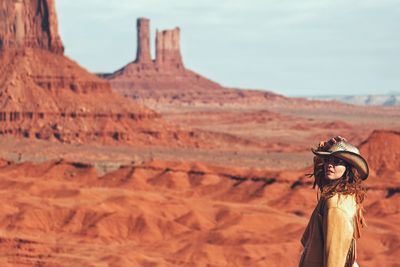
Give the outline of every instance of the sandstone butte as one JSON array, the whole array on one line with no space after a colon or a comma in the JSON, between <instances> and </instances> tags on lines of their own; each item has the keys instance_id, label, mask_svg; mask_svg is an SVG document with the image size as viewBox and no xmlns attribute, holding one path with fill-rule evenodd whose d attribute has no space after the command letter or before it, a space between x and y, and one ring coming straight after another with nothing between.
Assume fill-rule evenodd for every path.
<instances>
[{"instance_id":1,"label":"sandstone butte","mask_svg":"<svg viewBox=\"0 0 400 267\"><path fill-rule=\"evenodd\" d=\"M159 114L149 109L112 92L110 84L87 71L64 55L64 47L58 31L57 18L54 0L2 0L0 6L0 18L2 22L0 26L0 134L59 141L64 142L86 142L93 141L106 143L113 142L143 144L162 142L162 137L154 138L160 131L164 132L165 139L169 141L168 128L162 121Z\"/></svg>"},{"instance_id":2,"label":"sandstone butte","mask_svg":"<svg viewBox=\"0 0 400 267\"><path fill-rule=\"evenodd\" d=\"M221 90L223 87L217 83L212 81L197 74L190 70L186 69L183 63L180 48L180 27L170 30L156 31L156 56L154 61L151 56L150 43L150 20L145 18L139 18L137 21L137 51L136 60L117 71L111 74L103 74L104 77L110 80L116 91L128 94L133 89L140 89L150 91L154 89L169 90L167 89L182 90L189 90L195 88L200 88L203 90Z\"/></svg>"},{"instance_id":3,"label":"sandstone butte","mask_svg":"<svg viewBox=\"0 0 400 267\"><path fill-rule=\"evenodd\" d=\"M224 87L217 83L185 67L183 61L180 49L180 27L169 30L156 31L155 59L152 59L150 46L150 20L146 18L139 18L137 21L137 52L135 60L118 70L112 73L103 73L97 74L101 77L109 80L114 91L124 96L132 98L146 103L151 102L160 102L209 103L218 102L222 104L241 102L246 101L250 103L284 99L284 97L271 92L252 90L243 90Z\"/></svg>"}]
</instances>

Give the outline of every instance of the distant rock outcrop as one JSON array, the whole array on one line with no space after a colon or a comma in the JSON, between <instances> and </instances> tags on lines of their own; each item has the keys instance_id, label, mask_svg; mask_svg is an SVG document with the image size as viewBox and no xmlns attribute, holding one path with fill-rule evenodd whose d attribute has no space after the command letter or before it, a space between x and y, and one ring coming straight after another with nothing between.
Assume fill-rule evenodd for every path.
<instances>
[{"instance_id":1,"label":"distant rock outcrop","mask_svg":"<svg viewBox=\"0 0 400 267\"><path fill-rule=\"evenodd\" d=\"M319 96L311 97L311 99L330 100L334 100L345 103L350 104L368 106L373 106L396 107L400 107L400 94L394 93L395 94L381 95L365 95L335 96Z\"/></svg>"},{"instance_id":2,"label":"distant rock outcrop","mask_svg":"<svg viewBox=\"0 0 400 267\"><path fill-rule=\"evenodd\" d=\"M181 55L180 48L180 30L177 26L177 28L170 30L156 31L156 65L161 67L174 68L181 69L179 68L184 68Z\"/></svg>"},{"instance_id":3,"label":"distant rock outcrop","mask_svg":"<svg viewBox=\"0 0 400 267\"><path fill-rule=\"evenodd\" d=\"M369 164L371 171L372 175L377 175L379 180L387 181L389 183L394 182L400 178L400 132L396 131L376 130L369 137L369 138L360 145L360 150L366 159Z\"/></svg>"},{"instance_id":4,"label":"distant rock outcrop","mask_svg":"<svg viewBox=\"0 0 400 267\"><path fill-rule=\"evenodd\" d=\"M149 25L150 21L147 19L143 18L138 20L137 21L137 56L135 62L135 63L142 64L150 64L152 63L150 47L150 35L149 31L150 29Z\"/></svg>"},{"instance_id":5,"label":"distant rock outcrop","mask_svg":"<svg viewBox=\"0 0 400 267\"><path fill-rule=\"evenodd\" d=\"M243 102L250 103L261 102L282 97L270 92L251 90L241 90L229 89L186 68L184 65L180 49L180 28L176 27L175 29L158 31L156 33L156 43L155 60L150 60L150 27L149 20L145 18L139 18L137 21L137 56L135 60L113 73L108 73L97 74L101 77L109 80L114 91L126 97L132 98L142 102L148 105L161 102L172 102L192 104L195 103L212 103L221 104Z\"/></svg>"},{"instance_id":6,"label":"distant rock outcrop","mask_svg":"<svg viewBox=\"0 0 400 267\"><path fill-rule=\"evenodd\" d=\"M183 64L181 55L180 50L180 29L176 28L172 30L165 30L156 32L156 58L154 63L151 56L150 43L150 20L145 18L139 18L137 21L137 54L136 59L133 63L140 65L151 65L150 69L155 67L159 68L161 67L172 68L183 68Z\"/></svg>"},{"instance_id":7,"label":"distant rock outcrop","mask_svg":"<svg viewBox=\"0 0 400 267\"><path fill-rule=\"evenodd\" d=\"M165 93L169 90L183 89L187 90L191 90L195 88L218 89L223 89L220 85L193 72L184 68L180 50L180 29L157 31L156 36L156 58L152 61L150 50L150 21L144 17L137 20L137 56L135 60L119 70L111 74L99 74L101 77L109 79L115 91L125 96L129 96L134 98L149 97L155 93L154 89L161 90Z\"/></svg>"}]
</instances>

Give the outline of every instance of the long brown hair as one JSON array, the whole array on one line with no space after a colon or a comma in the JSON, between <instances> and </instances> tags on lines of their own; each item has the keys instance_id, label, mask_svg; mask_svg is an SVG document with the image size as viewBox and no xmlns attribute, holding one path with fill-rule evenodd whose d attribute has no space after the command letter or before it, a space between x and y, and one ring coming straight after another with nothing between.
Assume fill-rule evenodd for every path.
<instances>
[{"instance_id":1,"label":"long brown hair","mask_svg":"<svg viewBox=\"0 0 400 267\"><path fill-rule=\"evenodd\" d=\"M364 200L366 196L366 190L362 184L362 180L356 168L346 162L346 168L345 172L341 178L334 180L329 180L325 178L324 160L322 157L314 156L314 172L310 175L315 177L313 187L314 188L318 185L318 199L322 198L327 199L338 193L344 195L353 195L355 198L357 206L357 217L356 215L357 226L367 226L363 215L364 210L363 205ZM359 229L357 229L358 235L359 237Z\"/></svg>"}]
</instances>

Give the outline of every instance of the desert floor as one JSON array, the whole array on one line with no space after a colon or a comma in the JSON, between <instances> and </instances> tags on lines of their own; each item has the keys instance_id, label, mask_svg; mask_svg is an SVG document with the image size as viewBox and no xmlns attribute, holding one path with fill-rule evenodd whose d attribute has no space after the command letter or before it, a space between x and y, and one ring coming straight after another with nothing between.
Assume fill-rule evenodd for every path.
<instances>
[{"instance_id":1,"label":"desert floor","mask_svg":"<svg viewBox=\"0 0 400 267\"><path fill-rule=\"evenodd\" d=\"M368 197L365 204L368 226L359 242L359 266L397 266L400 253L400 230L398 223L400 216L400 193L399 153L395 154L400 144L400 110L396 108L371 108L342 105L337 108L326 109L323 104L297 100L295 104L245 105L218 105L206 103L193 105L145 103L161 114L166 122L182 129L202 132L203 138L198 147L138 146L87 144L68 144L10 137L0 137L0 194L1 198L0 235L1 266L223 266L297 266L301 251L300 239L316 201L316 191L312 189L312 180L304 175L311 172L312 155L309 149L320 141L335 135L341 135L358 145L371 161L371 176L365 184L368 189ZM373 147L389 147L379 152L379 159L374 159ZM213 141L213 148L202 146L209 141Z\"/></svg>"}]
</instances>

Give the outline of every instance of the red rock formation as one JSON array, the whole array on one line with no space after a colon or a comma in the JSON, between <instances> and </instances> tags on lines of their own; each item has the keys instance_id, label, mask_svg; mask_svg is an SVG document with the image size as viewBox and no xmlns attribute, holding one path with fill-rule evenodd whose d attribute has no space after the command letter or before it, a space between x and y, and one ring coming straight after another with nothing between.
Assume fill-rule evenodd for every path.
<instances>
[{"instance_id":1,"label":"red rock formation","mask_svg":"<svg viewBox=\"0 0 400 267\"><path fill-rule=\"evenodd\" d=\"M161 67L174 68L183 68L183 64L181 55L180 50L180 30L177 26L177 28L170 30L157 31L156 36L156 64Z\"/></svg>"},{"instance_id":2,"label":"red rock formation","mask_svg":"<svg viewBox=\"0 0 400 267\"><path fill-rule=\"evenodd\" d=\"M180 49L180 28L169 30L157 31L156 36L156 57L152 64L148 64L148 34L149 20L141 18L137 21L138 29L138 44L137 59L111 74L97 74L103 78L108 79L111 83L113 90L123 96L132 98L148 105L165 102L171 103L172 102L192 104L197 102L202 104L211 102L219 105L229 103L265 103L265 101L282 97L270 92L252 90L234 90L222 87L221 85L184 67ZM147 64L143 64L144 57L146 63Z\"/></svg>"},{"instance_id":3,"label":"red rock formation","mask_svg":"<svg viewBox=\"0 0 400 267\"><path fill-rule=\"evenodd\" d=\"M58 140L64 142L125 142L138 144L163 142L161 138L155 139L153 135L165 131L166 127L157 113L113 93L109 83L91 74L74 62L63 55L63 46L58 33L54 0L3 0L0 5L0 15L3 22L0 27L0 134L12 135L50 140ZM168 134L164 134L166 139L170 138Z\"/></svg>"},{"instance_id":4,"label":"red rock formation","mask_svg":"<svg viewBox=\"0 0 400 267\"><path fill-rule=\"evenodd\" d=\"M156 58L150 65L148 46L149 20L142 18L137 20L138 30L138 44L137 59L122 68L111 74L100 74L99 76L110 80L114 90L121 95L135 98L158 97L161 95L166 95L172 97L177 94L176 90L188 92L199 90L219 90L224 89L219 84L208 79L190 70L184 68L180 48L180 29L176 28L172 30L157 31L156 38ZM162 93L157 91L162 89ZM146 63L145 68L143 63Z\"/></svg>"},{"instance_id":5,"label":"red rock formation","mask_svg":"<svg viewBox=\"0 0 400 267\"><path fill-rule=\"evenodd\" d=\"M376 130L360 145L360 150L366 159L369 164L370 170L372 175L378 177L377 179L386 181L389 183L396 182L396 179L400 179L400 132L396 131L392 131Z\"/></svg>"},{"instance_id":6,"label":"red rock formation","mask_svg":"<svg viewBox=\"0 0 400 267\"><path fill-rule=\"evenodd\" d=\"M64 48L58 32L57 20L54 0L18 0L12 1L8 0L3 2L2 0L0 18L2 22L0 26L0 47L3 51L6 48L19 49L28 47L33 48L41 48L59 54L63 54Z\"/></svg>"},{"instance_id":7,"label":"red rock formation","mask_svg":"<svg viewBox=\"0 0 400 267\"><path fill-rule=\"evenodd\" d=\"M147 64L152 62L151 58L150 45L150 22L148 19L144 18L139 18L137 21L137 56L135 62L138 63Z\"/></svg>"}]
</instances>

